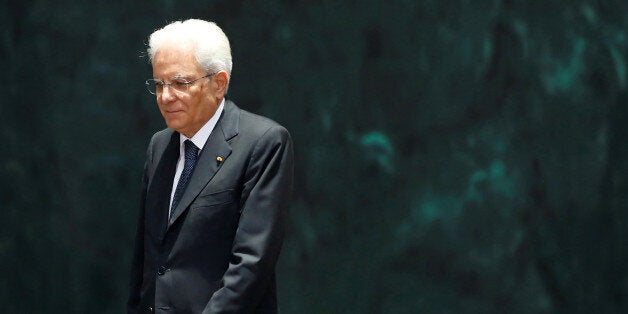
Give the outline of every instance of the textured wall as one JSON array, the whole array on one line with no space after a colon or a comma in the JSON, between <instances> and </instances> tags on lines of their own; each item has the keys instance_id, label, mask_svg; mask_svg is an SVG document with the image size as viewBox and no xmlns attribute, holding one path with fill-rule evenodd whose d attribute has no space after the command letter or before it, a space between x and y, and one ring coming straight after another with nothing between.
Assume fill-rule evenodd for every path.
<instances>
[{"instance_id":1,"label":"textured wall","mask_svg":"<svg viewBox=\"0 0 628 314\"><path fill-rule=\"evenodd\" d=\"M157 1L131 3L104 1L4 1L0 2L0 127L2 139L0 162L0 299L5 313L121 313L125 299L144 151L151 134L164 126L153 99L142 86L152 70L143 56L147 34L173 20L197 17L216 21L230 37L235 64L229 97L244 108L273 118L290 129L296 145L296 187L289 230L279 267L280 303L285 313L628 313L628 127L627 99L628 5L625 1L518 1L514 0L442 1Z\"/></svg>"}]
</instances>

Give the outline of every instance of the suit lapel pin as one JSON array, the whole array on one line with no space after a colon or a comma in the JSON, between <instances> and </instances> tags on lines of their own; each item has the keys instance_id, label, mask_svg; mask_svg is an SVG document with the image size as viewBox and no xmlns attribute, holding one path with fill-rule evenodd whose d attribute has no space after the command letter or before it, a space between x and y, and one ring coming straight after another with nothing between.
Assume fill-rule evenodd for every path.
<instances>
[{"instance_id":1,"label":"suit lapel pin","mask_svg":"<svg viewBox=\"0 0 628 314\"><path fill-rule=\"evenodd\" d=\"M220 165L223 161L223 157L219 156L217 156L216 159L218 165Z\"/></svg>"}]
</instances>

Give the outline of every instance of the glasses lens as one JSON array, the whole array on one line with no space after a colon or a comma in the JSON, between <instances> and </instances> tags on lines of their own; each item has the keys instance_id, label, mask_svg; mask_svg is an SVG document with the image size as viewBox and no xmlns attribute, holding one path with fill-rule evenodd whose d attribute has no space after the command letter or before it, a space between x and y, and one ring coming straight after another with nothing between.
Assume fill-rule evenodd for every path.
<instances>
[{"instance_id":1,"label":"glasses lens","mask_svg":"<svg viewBox=\"0 0 628 314\"><path fill-rule=\"evenodd\" d=\"M189 85L195 82L196 80L192 81L180 80L175 80L168 84L152 79L148 79L145 83L147 89L151 94L156 95L162 93L165 85L166 85L173 90L177 92L184 93L188 92Z\"/></svg>"},{"instance_id":2,"label":"glasses lens","mask_svg":"<svg viewBox=\"0 0 628 314\"><path fill-rule=\"evenodd\" d=\"M191 84L187 81L183 80L175 80L168 86L179 92L183 93L187 93L188 91L188 85Z\"/></svg>"}]
</instances>

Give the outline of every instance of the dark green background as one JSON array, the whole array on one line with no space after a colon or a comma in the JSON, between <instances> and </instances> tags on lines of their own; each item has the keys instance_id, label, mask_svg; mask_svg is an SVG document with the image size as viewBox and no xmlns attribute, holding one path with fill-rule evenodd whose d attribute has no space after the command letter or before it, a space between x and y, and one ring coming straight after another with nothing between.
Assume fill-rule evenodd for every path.
<instances>
[{"instance_id":1,"label":"dark green background","mask_svg":"<svg viewBox=\"0 0 628 314\"><path fill-rule=\"evenodd\" d=\"M628 67L628 1L425 0L421 1L5 1L0 6L0 301L3 313L123 313L144 154L150 136L165 125L143 83L152 73L144 54L147 35L171 21L193 17L215 20L231 38L234 66L229 98L245 109L271 117L291 130L295 144L296 184L288 235L278 268L282 313L628 313Z\"/></svg>"}]
</instances>

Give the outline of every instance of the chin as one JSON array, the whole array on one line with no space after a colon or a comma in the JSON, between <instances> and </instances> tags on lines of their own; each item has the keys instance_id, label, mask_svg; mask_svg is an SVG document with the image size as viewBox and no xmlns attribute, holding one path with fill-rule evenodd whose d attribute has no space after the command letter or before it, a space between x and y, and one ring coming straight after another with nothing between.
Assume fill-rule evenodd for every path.
<instances>
[{"instance_id":1,"label":"chin","mask_svg":"<svg viewBox=\"0 0 628 314\"><path fill-rule=\"evenodd\" d=\"M177 130L182 128L183 127L183 123L177 119L172 119L170 120L166 120L166 124L169 128Z\"/></svg>"}]
</instances>

